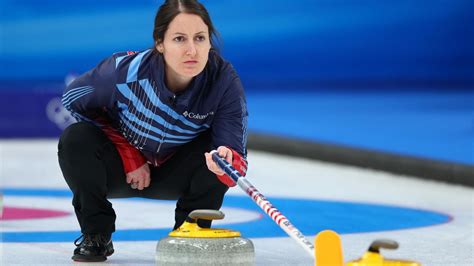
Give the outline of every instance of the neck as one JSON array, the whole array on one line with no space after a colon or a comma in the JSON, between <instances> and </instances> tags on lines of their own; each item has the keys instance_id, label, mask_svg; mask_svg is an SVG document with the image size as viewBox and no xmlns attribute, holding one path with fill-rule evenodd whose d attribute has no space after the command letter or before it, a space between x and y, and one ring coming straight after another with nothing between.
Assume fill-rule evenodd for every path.
<instances>
[{"instance_id":1,"label":"neck","mask_svg":"<svg viewBox=\"0 0 474 266\"><path fill-rule=\"evenodd\" d=\"M186 89L190 83L192 79L192 78L183 77L179 75L172 70L170 68L166 67L166 84L169 89L170 90L174 93L177 93L182 91Z\"/></svg>"}]
</instances>

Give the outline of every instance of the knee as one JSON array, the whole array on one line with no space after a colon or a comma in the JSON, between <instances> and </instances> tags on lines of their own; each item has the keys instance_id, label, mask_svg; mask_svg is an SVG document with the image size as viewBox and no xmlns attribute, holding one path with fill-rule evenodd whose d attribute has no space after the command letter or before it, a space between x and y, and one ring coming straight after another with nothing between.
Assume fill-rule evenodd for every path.
<instances>
[{"instance_id":1,"label":"knee","mask_svg":"<svg viewBox=\"0 0 474 266\"><path fill-rule=\"evenodd\" d=\"M217 195L223 195L228 191L229 187L221 182L216 175L207 169L207 166L203 166L200 171L197 171L195 176L192 182L191 190L195 190L192 192L201 193L209 193L211 192Z\"/></svg>"},{"instance_id":2,"label":"knee","mask_svg":"<svg viewBox=\"0 0 474 266\"><path fill-rule=\"evenodd\" d=\"M100 134L103 134L99 128L90 123L86 122L79 122L71 125L64 130L61 135L59 140L58 147L58 154L71 151L76 152L83 152L90 148L98 141L93 141L100 138Z\"/></svg>"},{"instance_id":3,"label":"knee","mask_svg":"<svg viewBox=\"0 0 474 266\"><path fill-rule=\"evenodd\" d=\"M97 164L98 159L97 152L104 144L108 139L102 131L101 129L94 125L86 122L78 122L66 128L61 135L58 145L58 161L64 177L69 186L76 191L80 188L89 186L95 182L102 182L103 179L97 178L98 174L97 173L101 171L100 164Z\"/></svg>"}]
</instances>

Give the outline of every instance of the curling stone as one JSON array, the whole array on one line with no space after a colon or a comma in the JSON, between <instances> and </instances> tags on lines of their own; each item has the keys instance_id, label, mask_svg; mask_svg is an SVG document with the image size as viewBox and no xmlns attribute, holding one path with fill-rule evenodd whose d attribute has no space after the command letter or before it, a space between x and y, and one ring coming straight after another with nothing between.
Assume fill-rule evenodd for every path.
<instances>
[{"instance_id":1,"label":"curling stone","mask_svg":"<svg viewBox=\"0 0 474 266\"><path fill-rule=\"evenodd\" d=\"M191 212L184 223L177 229L169 233L168 237L162 239L158 242L156 250L156 265L254 265L255 256L253 243L248 239L241 237L240 232L226 229L202 228L198 226L197 221L200 219L209 220L224 219L224 212L213 210L196 210Z\"/></svg>"},{"instance_id":2,"label":"curling stone","mask_svg":"<svg viewBox=\"0 0 474 266\"><path fill-rule=\"evenodd\" d=\"M368 250L360 259L348 262L345 266L422 266L419 263L411 261L405 260L401 260L385 259L380 253L380 248L391 249L397 249L399 245L396 241L379 239L374 241L370 246Z\"/></svg>"}]
</instances>

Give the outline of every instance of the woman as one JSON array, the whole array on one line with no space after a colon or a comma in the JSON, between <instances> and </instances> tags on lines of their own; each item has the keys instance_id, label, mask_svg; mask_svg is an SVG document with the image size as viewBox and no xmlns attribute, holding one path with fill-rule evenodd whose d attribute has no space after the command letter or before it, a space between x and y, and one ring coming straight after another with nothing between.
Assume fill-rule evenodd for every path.
<instances>
[{"instance_id":1,"label":"woman","mask_svg":"<svg viewBox=\"0 0 474 266\"><path fill-rule=\"evenodd\" d=\"M212 47L212 38L216 33L205 6L194 0L167 0L156 13L153 36L155 43L153 49L137 52L117 53L101 62L98 66L74 80L66 89L63 96L63 104L79 121L66 129L61 136L58 147L59 164L65 179L73 194L73 206L83 234L75 243L77 247L72 258L76 261L103 261L114 252L111 237L115 229L115 213L108 198L127 197L141 197L161 199L177 199L174 228L179 227L190 212L196 209L220 209L227 188L236 184L213 161L208 151L215 150L244 174L247 166L246 157L247 116L246 103L240 79L231 65L222 59ZM199 221L200 227L210 227L210 221Z\"/></svg>"}]
</instances>

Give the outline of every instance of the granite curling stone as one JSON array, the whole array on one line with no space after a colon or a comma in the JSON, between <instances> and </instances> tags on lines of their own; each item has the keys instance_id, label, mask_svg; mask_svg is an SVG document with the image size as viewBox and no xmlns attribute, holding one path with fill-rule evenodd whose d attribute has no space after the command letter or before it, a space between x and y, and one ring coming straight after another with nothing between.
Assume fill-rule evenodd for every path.
<instances>
[{"instance_id":1,"label":"granite curling stone","mask_svg":"<svg viewBox=\"0 0 474 266\"><path fill-rule=\"evenodd\" d=\"M167 237L160 240L157 245L156 250L156 265L254 265L255 261L255 255L253 243L248 239L241 237L240 232L226 229L204 228L199 227L197 223L199 219L209 220L224 219L224 212L213 210L196 210L191 212L185 222L177 229L171 232Z\"/></svg>"}]
</instances>

